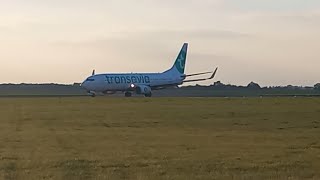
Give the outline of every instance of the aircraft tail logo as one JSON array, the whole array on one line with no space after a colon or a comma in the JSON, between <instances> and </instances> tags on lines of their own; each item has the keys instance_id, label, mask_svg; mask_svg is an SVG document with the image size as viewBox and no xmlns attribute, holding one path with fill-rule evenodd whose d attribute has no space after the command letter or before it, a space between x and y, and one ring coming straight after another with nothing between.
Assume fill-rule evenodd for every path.
<instances>
[{"instance_id":1,"label":"aircraft tail logo","mask_svg":"<svg viewBox=\"0 0 320 180\"><path fill-rule=\"evenodd\" d=\"M186 61L187 51L188 47L188 43L184 43L182 48L175 62L174 67L180 72L178 73L184 74Z\"/></svg>"}]
</instances>

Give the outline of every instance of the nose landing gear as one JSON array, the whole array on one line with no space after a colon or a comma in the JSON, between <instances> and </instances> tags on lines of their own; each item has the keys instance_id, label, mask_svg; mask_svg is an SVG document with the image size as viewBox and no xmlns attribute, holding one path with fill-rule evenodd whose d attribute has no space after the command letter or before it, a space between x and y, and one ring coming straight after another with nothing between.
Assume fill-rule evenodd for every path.
<instances>
[{"instance_id":1,"label":"nose landing gear","mask_svg":"<svg viewBox=\"0 0 320 180\"><path fill-rule=\"evenodd\" d=\"M151 97L152 95L151 91L150 93L146 94L145 93L145 97Z\"/></svg>"}]
</instances>

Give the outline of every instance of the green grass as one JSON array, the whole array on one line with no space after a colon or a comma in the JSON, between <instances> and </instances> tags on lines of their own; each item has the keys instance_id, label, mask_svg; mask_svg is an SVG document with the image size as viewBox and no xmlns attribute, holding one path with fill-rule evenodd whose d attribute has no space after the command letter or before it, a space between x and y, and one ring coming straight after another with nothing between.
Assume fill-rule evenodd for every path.
<instances>
[{"instance_id":1,"label":"green grass","mask_svg":"<svg viewBox=\"0 0 320 180\"><path fill-rule=\"evenodd\" d=\"M124 179L277 179L320 179L320 98L163 98L84 98L0 98L0 179Z\"/></svg>"}]
</instances>

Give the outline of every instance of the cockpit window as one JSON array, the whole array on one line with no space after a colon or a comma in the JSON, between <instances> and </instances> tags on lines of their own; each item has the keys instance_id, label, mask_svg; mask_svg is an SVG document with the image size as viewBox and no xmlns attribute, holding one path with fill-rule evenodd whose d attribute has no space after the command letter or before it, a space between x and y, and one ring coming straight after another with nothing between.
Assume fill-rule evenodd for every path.
<instances>
[{"instance_id":1,"label":"cockpit window","mask_svg":"<svg viewBox=\"0 0 320 180\"><path fill-rule=\"evenodd\" d=\"M95 81L95 79L89 78L85 81Z\"/></svg>"}]
</instances>

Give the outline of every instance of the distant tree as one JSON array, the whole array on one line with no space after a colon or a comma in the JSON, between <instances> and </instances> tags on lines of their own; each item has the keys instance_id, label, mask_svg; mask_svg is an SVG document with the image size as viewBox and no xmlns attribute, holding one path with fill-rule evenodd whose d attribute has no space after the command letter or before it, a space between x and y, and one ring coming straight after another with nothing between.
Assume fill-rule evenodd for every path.
<instances>
[{"instance_id":1,"label":"distant tree","mask_svg":"<svg viewBox=\"0 0 320 180\"><path fill-rule=\"evenodd\" d=\"M221 82L221 81L216 81L218 82L214 82L213 86L219 87L226 86L222 83Z\"/></svg>"},{"instance_id":2,"label":"distant tree","mask_svg":"<svg viewBox=\"0 0 320 180\"><path fill-rule=\"evenodd\" d=\"M285 87L289 89L293 89L296 88L292 85L289 85Z\"/></svg>"},{"instance_id":3,"label":"distant tree","mask_svg":"<svg viewBox=\"0 0 320 180\"><path fill-rule=\"evenodd\" d=\"M220 81L216 81L218 82L213 82L215 83L211 86L214 87L216 89L225 89L226 87L227 86Z\"/></svg>"},{"instance_id":4,"label":"distant tree","mask_svg":"<svg viewBox=\"0 0 320 180\"><path fill-rule=\"evenodd\" d=\"M316 90L320 90L320 83L318 83L314 85L314 89Z\"/></svg>"},{"instance_id":5,"label":"distant tree","mask_svg":"<svg viewBox=\"0 0 320 180\"><path fill-rule=\"evenodd\" d=\"M284 88L292 90L298 89L302 89L304 87L295 86L291 85L289 85L285 87Z\"/></svg>"},{"instance_id":6,"label":"distant tree","mask_svg":"<svg viewBox=\"0 0 320 180\"><path fill-rule=\"evenodd\" d=\"M252 89L261 89L260 85L254 82L252 82L248 84L247 87L247 88Z\"/></svg>"}]
</instances>

